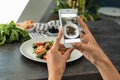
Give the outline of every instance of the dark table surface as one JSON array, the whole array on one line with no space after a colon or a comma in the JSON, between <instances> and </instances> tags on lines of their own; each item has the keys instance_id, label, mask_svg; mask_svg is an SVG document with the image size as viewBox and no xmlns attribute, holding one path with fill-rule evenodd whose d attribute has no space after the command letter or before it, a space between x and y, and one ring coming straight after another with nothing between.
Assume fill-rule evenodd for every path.
<instances>
[{"instance_id":1,"label":"dark table surface","mask_svg":"<svg viewBox=\"0 0 120 80\"><path fill-rule=\"evenodd\" d=\"M23 56L21 54L19 50L21 43L12 43L10 44L6 44L2 46L0 46L0 80L35 80L39 79L42 80L47 79L48 75L47 69L47 65L45 63L41 63L30 60ZM106 54L111 60L119 72L120 70L120 34L120 26L116 23L114 21L106 20L102 20L104 19L93 22L89 22L87 23L90 29L97 41L101 47L106 53ZM100 76L99 73L95 67L88 61L83 57L73 62L68 63L66 67L66 70L63 76L63 79L66 80L73 80L71 79L80 80L100 80Z\"/></svg>"}]
</instances>

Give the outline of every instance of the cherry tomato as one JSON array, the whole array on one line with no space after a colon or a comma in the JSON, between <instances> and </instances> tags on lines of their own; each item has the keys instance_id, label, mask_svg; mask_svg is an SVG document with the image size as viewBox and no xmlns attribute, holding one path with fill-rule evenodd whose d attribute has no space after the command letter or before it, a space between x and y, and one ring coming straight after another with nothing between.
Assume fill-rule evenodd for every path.
<instances>
[{"instance_id":1,"label":"cherry tomato","mask_svg":"<svg viewBox=\"0 0 120 80\"><path fill-rule=\"evenodd\" d=\"M37 51L34 53L39 54L40 54L41 51Z\"/></svg>"},{"instance_id":2,"label":"cherry tomato","mask_svg":"<svg viewBox=\"0 0 120 80\"><path fill-rule=\"evenodd\" d=\"M37 46L41 46L43 44L41 42L37 42L36 44Z\"/></svg>"},{"instance_id":3,"label":"cherry tomato","mask_svg":"<svg viewBox=\"0 0 120 80\"><path fill-rule=\"evenodd\" d=\"M45 54L43 57L44 60L47 60L47 58Z\"/></svg>"}]
</instances>

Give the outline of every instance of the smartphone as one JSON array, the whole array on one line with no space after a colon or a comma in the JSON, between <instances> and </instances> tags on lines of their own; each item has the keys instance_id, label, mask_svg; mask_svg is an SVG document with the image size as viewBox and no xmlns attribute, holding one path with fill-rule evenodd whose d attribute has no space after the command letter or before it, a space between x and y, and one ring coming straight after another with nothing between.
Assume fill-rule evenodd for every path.
<instances>
[{"instance_id":1,"label":"smartphone","mask_svg":"<svg viewBox=\"0 0 120 80\"><path fill-rule=\"evenodd\" d=\"M80 24L78 22L78 18L77 11L74 9L60 9L59 12L60 25L61 25L63 31L63 35L64 43L65 47L70 48L68 47L72 47L71 43L77 42L81 42L80 35Z\"/></svg>"}]
</instances>

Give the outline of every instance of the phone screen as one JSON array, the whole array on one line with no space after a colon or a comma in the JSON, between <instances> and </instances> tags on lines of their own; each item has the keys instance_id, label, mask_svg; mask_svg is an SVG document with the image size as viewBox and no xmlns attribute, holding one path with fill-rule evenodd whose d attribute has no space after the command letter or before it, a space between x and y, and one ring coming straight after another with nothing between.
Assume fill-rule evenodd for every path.
<instances>
[{"instance_id":1,"label":"phone screen","mask_svg":"<svg viewBox=\"0 0 120 80\"><path fill-rule=\"evenodd\" d=\"M80 26L78 22L78 19L77 14L69 14L65 13L67 14L60 14L61 16L61 23L63 31L64 37L64 42L67 43L80 42L81 41L80 38L80 31L79 30Z\"/></svg>"}]
</instances>

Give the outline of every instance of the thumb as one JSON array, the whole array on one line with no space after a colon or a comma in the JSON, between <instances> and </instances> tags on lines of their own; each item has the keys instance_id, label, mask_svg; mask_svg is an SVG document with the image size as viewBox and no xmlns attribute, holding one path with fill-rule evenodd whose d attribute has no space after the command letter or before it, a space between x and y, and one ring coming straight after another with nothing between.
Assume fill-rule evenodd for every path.
<instances>
[{"instance_id":1,"label":"thumb","mask_svg":"<svg viewBox=\"0 0 120 80\"><path fill-rule=\"evenodd\" d=\"M73 48L74 48L81 51L82 52L86 50L89 50L89 46L88 48L87 44L79 43L74 43L72 44Z\"/></svg>"},{"instance_id":2,"label":"thumb","mask_svg":"<svg viewBox=\"0 0 120 80\"><path fill-rule=\"evenodd\" d=\"M71 53L73 50L73 48L69 48L64 54L65 58L68 59L71 54Z\"/></svg>"},{"instance_id":3,"label":"thumb","mask_svg":"<svg viewBox=\"0 0 120 80\"><path fill-rule=\"evenodd\" d=\"M59 33L56 39L54 44L52 45L55 46L57 47L60 43L60 41L62 37L62 28L61 30L60 28Z\"/></svg>"}]
</instances>

